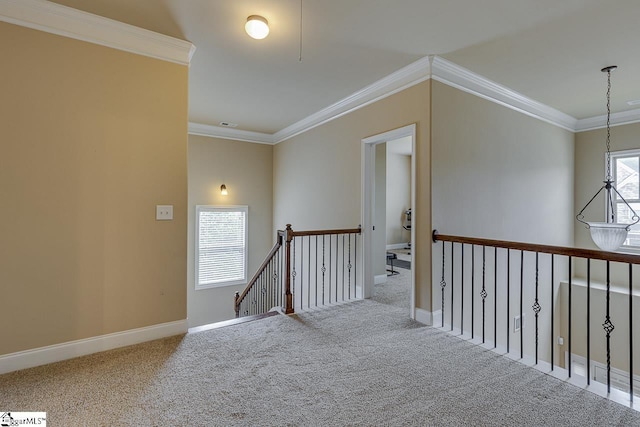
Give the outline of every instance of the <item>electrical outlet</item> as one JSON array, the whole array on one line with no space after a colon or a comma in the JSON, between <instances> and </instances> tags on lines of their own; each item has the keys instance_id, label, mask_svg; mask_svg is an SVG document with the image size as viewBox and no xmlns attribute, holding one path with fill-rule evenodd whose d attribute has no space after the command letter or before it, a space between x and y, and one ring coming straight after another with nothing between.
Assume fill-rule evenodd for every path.
<instances>
[{"instance_id":1,"label":"electrical outlet","mask_svg":"<svg viewBox=\"0 0 640 427\"><path fill-rule=\"evenodd\" d=\"M157 205L156 208L156 220L172 220L173 218L173 205Z\"/></svg>"},{"instance_id":2,"label":"electrical outlet","mask_svg":"<svg viewBox=\"0 0 640 427\"><path fill-rule=\"evenodd\" d=\"M563 337L558 337L558 345L564 345L564 341Z\"/></svg>"}]
</instances>

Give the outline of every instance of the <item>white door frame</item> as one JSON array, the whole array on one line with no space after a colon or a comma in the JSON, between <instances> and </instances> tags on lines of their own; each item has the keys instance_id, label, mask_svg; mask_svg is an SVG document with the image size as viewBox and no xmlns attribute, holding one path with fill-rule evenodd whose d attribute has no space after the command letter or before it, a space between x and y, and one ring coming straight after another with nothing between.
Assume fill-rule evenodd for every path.
<instances>
[{"instance_id":1,"label":"white door frame","mask_svg":"<svg viewBox=\"0 0 640 427\"><path fill-rule=\"evenodd\" d=\"M363 243L363 298L371 298L374 284L373 260L372 251L374 219L373 215L375 198L374 193L375 165L375 145L404 137L410 136L412 140L411 171L411 200L412 218L416 217L416 123L362 139L361 154L362 188L361 201ZM412 226L411 231L412 248L411 253L411 284L410 317L415 320L415 227Z\"/></svg>"}]
</instances>

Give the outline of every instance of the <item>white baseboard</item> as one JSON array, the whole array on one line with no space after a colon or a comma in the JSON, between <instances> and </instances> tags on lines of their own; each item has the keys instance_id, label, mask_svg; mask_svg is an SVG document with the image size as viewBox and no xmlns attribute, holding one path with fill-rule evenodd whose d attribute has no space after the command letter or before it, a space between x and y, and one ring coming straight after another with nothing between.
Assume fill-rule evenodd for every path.
<instances>
[{"instance_id":1,"label":"white baseboard","mask_svg":"<svg viewBox=\"0 0 640 427\"><path fill-rule=\"evenodd\" d=\"M430 326L434 324L434 319L437 315L438 312L433 313L429 311L419 308L416 307L415 312L415 320L420 323Z\"/></svg>"},{"instance_id":2,"label":"white baseboard","mask_svg":"<svg viewBox=\"0 0 640 427\"><path fill-rule=\"evenodd\" d=\"M374 282L376 285L386 283L387 281L387 275L385 274L381 275L376 275L374 278Z\"/></svg>"},{"instance_id":3,"label":"white baseboard","mask_svg":"<svg viewBox=\"0 0 640 427\"><path fill-rule=\"evenodd\" d=\"M0 374L6 373L18 370L47 364L77 357L157 339L186 333L188 329L187 319L171 322L104 335L18 352L0 356Z\"/></svg>"},{"instance_id":4,"label":"white baseboard","mask_svg":"<svg viewBox=\"0 0 640 427\"><path fill-rule=\"evenodd\" d=\"M409 243L400 243L396 244L390 244L386 245L386 250L400 249L404 249L408 247Z\"/></svg>"},{"instance_id":5,"label":"white baseboard","mask_svg":"<svg viewBox=\"0 0 640 427\"><path fill-rule=\"evenodd\" d=\"M442 321L442 310L437 310L432 313L432 326L437 326L441 325Z\"/></svg>"}]
</instances>

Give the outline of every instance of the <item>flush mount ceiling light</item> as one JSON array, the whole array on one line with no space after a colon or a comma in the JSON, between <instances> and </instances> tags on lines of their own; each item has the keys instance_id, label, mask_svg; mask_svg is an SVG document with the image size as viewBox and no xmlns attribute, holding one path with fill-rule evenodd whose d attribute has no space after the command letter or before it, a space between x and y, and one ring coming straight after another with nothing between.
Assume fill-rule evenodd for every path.
<instances>
[{"instance_id":1,"label":"flush mount ceiling light","mask_svg":"<svg viewBox=\"0 0 640 427\"><path fill-rule=\"evenodd\" d=\"M611 71L615 70L618 66L607 66L600 71L607 73L608 79L607 91L606 156L606 174L604 184L596 193L576 216L577 221L584 223L589 230L594 243L601 249L605 251L614 251L620 247L626 239L631 226L639 222L640 218L629 204L619 192L614 185L611 173L610 138L610 117L611 113L610 104L611 78ZM588 206L604 189L605 195L606 217L604 222L595 222L585 221L583 213ZM618 205L619 201L623 202L629 210L631 223L621 223L615 222L616 215L613 207Z\"/></svg>"},{"instance_id":2,"label":"flush mount ceiling light","mask_svg":"<svg viewBox=\"0 0 640 427\"><path fill-rule=\"evenodd\" d=\"M264 17L256 15L250 15L247 19L245 26L245 30L249 36L255 39L264 39L269 34L269 30L268 21Z\"/></svg>"}]
</instances>

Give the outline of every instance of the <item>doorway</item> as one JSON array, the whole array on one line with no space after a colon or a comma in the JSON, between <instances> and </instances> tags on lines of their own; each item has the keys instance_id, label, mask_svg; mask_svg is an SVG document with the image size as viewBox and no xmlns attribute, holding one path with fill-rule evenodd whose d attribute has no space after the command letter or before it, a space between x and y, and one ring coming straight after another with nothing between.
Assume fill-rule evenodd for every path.
<instances>
[{"instance_id":1,"label":"doorway","mask_svg":"<svg viewBox=\"0 0 640 427\"><path fill-rule=\"evenodd\" d=\"M416 169L415 165L416 125L412 124L407 126L362 139L362 213L363 235L363 293L365 298L371 298L377 280L384 280L386 275L387 246L386 235L387 226L386 215L381 213L382 206L375 201L381 197L381 185L386 184L386 177L382 182L379 174L376 180L376 163L379 168L384 167L379 158L383 144L393 146L391 152L398 151L410 157L410 207L401 210L396 218L402 220L403 227L408 225L406 216L402 218L406 211L410 209L410 215L415 216L415 195ZM415 250L408 250L408 254L411 267L410 271L410 317L415 320L415 270L414 266ZM404 236L409 238L408 242L397 243L397 245L408 246L407 243L415 241L415 231L413 227L408 227ZM395 144L402 144L405 148L401 149Z\"/></svg>"}]
</instances>

